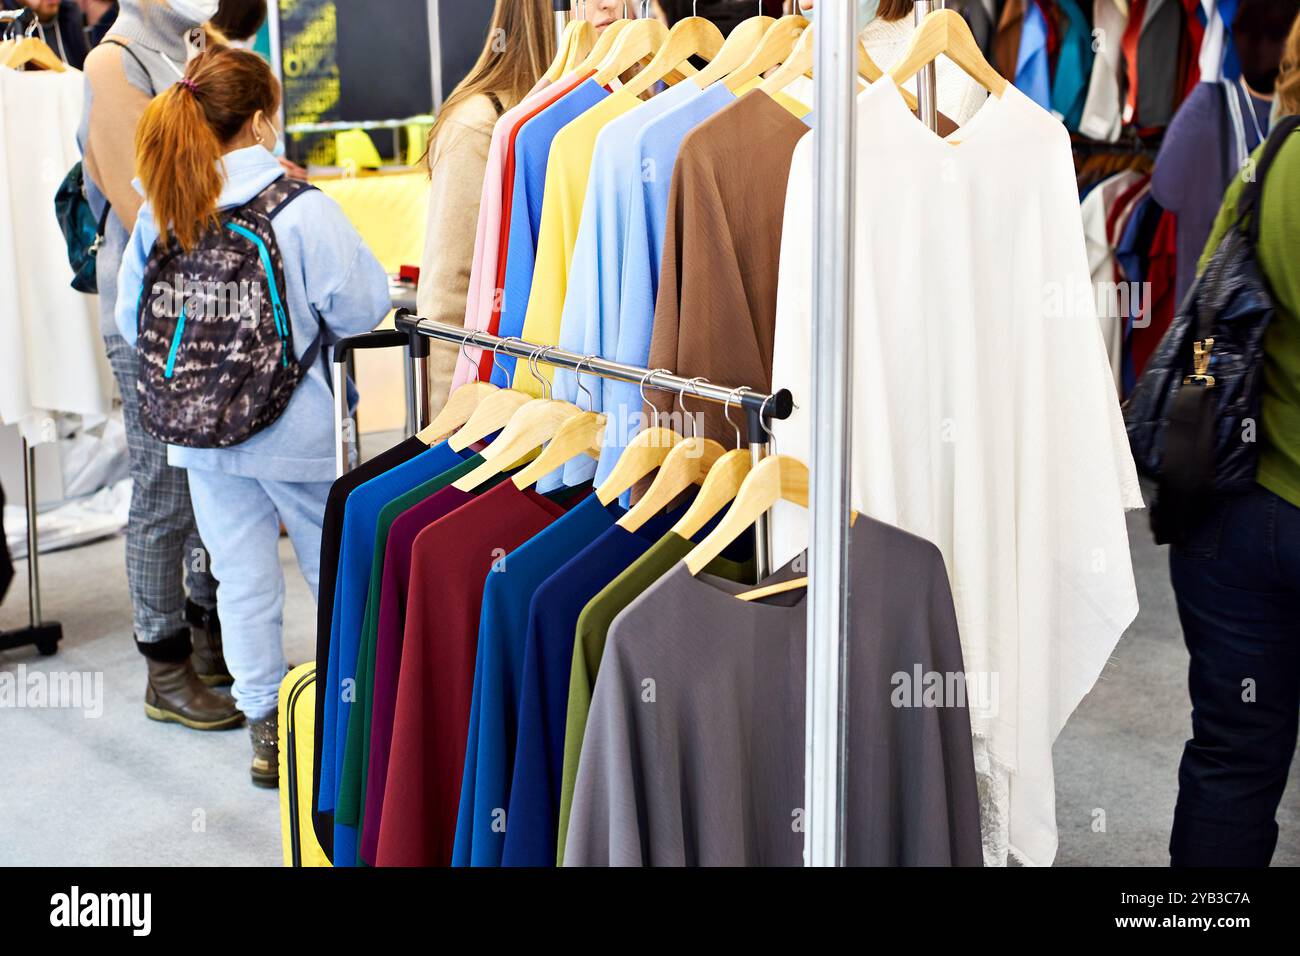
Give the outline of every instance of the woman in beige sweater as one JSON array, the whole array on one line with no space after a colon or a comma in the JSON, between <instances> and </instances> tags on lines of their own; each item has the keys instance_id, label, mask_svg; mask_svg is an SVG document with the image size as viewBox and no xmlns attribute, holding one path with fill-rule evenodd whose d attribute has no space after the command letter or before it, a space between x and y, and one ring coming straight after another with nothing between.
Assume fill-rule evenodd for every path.
<instances>
[{"instance_id":1,"label":"woman in beige sweater","mask_svg":"<svg viewBox=\"0 0 1300 956\"><path fill-rule=\"evenodd\" d=\"M537 83L549 66L555 50L553 17L549 0L497 0L490 31L478 62L445 102L430 135L427 158L431 177L427 234L417 298L418 314L445 323L463 325L474 254L481 196L493 130L500 115L519 103ZM434 347L431 356L431 407L436 411L446 402L458 352L449 347Z\"/></svg>"}]
</instances>

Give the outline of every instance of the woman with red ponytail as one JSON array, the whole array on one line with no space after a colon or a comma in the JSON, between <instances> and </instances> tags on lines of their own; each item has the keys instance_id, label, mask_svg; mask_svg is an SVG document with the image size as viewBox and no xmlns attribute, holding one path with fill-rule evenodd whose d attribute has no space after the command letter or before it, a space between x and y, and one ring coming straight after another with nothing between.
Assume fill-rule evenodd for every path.
<instances>
[{"instance_id":1,"label":"woman with red ponytail","mask_svg":"<svg viewBox=\"0 0 1300 956\"><path fill-rule=\"evenodd\" d=\"M186 469L194 514L220 588L220 618L235 700L250 724L253 740L252 782L265 787L277 785L276 711L279 682L287 670L282 647L284 584L278 549L280 526L285 526L313 596L317 591L323 514L333 477L333 400L322 352L333 341L373 329L390 309L387 275L334 201L311 187L288 183L276 156L280 89L267 64L252 52L215 47L191 60L181 80L150 103L137 129L137 171L145 200L126 251L119 280L116 319L121 336L138 348L142 420L158 429L158 408L174 397L194 414L181 422L212 422L210 435L178 431L167 448L170 465ZM245 388L246 373L258 360L244 345L256 334L240 323L246 315L258 320L276 344L271 371L293 375L281 392ZM211 301L232 268L257 277L225 316L186 323L186 308ZM175 317L159 306L175 273L185 281L173 299L187 303ZM203 417L203 408L229 399L222 389L234 389L228 415ZM216 434L234 418L258 423L233 437ZM152 347L170 342L165 374ZM268 223L263 237L247 224Z\"/></svg>"}]
</instances>

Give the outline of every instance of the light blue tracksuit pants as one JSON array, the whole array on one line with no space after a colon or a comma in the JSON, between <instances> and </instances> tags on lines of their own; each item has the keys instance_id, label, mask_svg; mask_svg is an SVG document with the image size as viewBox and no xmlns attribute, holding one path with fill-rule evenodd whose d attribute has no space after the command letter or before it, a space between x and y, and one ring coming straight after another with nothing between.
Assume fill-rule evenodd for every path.
<instances>
[{"instance_id":1,"label":"light blue tracksuit pants","mask_svg":"<svg viewBox=\"0 0 1300 956\"><path fill-rule=\"evenodd\" d=\"M315 600L317 596L322 523L331 482L301 483L266 481L193 468L188 470L190 491L196 523L210 558L210 569L218 584L218 605L226 663L234 679L233 696L248 720L262 719L276 712L279 685L287 670L282 641L285 587L278 546L281 521L288 532L300 567Z\"/></svg>"}]
</instances>

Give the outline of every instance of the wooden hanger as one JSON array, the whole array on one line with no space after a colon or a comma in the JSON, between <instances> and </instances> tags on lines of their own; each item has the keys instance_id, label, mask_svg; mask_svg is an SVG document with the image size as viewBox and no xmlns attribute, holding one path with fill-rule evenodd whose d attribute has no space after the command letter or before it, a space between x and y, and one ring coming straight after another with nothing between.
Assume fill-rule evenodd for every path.
<instances>
[{"instance_id":1,"label":"wooden hanger","mask_svg":"<svg viewBox=\"0 0 1300 956\"><path fill-rule=\"evenodd\" d=\"M703 70L699 71L691 80L703 89L724 78L745 63L754 52L769 28L776 22L773 18L761 15L744 20L727 37L722 48Z\"/></svg>"},{"instance_id":2,"label":"wooden hanger","mask_svg":"<svg viewBox=\"0 0 1300 956\"><path fill-rule=\"evenodd\" d=\"M36 37L27 37L14 44L3 61L3 66L17 70L33 68L55 72L66 72L66 66L50 46Z\"/></svg>"},{"instance_id":3,"label":"wooden hanger","mask_svg":"<svg viewBox=\"0 0 1300 956\"><path fill-rule=\"evenodd\" d=\"M565 422L582 413L578 407L568 402L543 398L530 401L519 409L495 440L482 453L484 460L476 469L454 482L454 487L465 492L474 491L487 481L505 471L555 437Z\"/></svg>"},{"instance_id":4,"label":"wooden hanger","mask_svg":"<svg viewBox=\"0 0 1300 956\"><path fill-rule=\"evenodd\" d=\"M602 62L593 78L599 86L608 86L635 66L659 51L668 39L668 28L656 18L636 19L621 31L610 53Z\"/></svg>"},{"instance_id":5,"label":"wooden hanger","mask_svg":"<svg viewBox=\"0 0 1300 956\"><path fill-rule=\"evenodd\" d=\"M598 458L600 454L607 420L604 414L586 411L566 420L539 456L513 476L512 480L520 491L534 483L583 454Z\"/></svg>"},{"instance_id":6,"label":"wooden hanger","mask_svg":"<svg viewBox=\"0 0 1300 956\"><path fill-rule=\"evenodd\" d=\"M567 26L557 45L556 57L543 76L554 83L571 70L575 61L580 61L588 55L597 42L597 33L594 26L584 18L574 18Z\"/></svg>"},{"instance_id":7,"label":"wooden hanger","mask_svg":"<svg viewBox=\"0 0 1300 956\"><path fill-rule=\"evenodd\" d=\"M693 57L697 56L710 61L722 50L724 38L720 30L709 21L697 16L691 16L680 21L672 27L665 42L648 65L622 88L633 96L639 96L647 91L656 83L666 78Z\"/></svg>"},{"instance_id":8,"label":"wooden hanger","mask_svg":"<svg viewBox=\"0 0 1300 956\"><path fill-rule=\"evenodd\" d=\"M686 539L692 539L715 517L733 502L752 467L752 454L747 450L729 450L709 468L700 491L684 515L670 531Z\"/></svg>"},{"instance_id":9,"label":"wooden hanger","mask_svg":"<svg viewBox=\"0 0 1300 956\"><path fill-rule=\"evenodd\" d=\"M810 26L800 37L790 57L757 88L771 96L783 91L800 76L811 76L814 65L814 26ZM859 40L857 45L858 63L858 75L869 84L881 79L884 73L870 56L864 44ZM914 110L918 108L916 96L906 89L900 89L902 94L909 107Z\"/></svg>"},{"instance_id":10,"label":"wooden hanger","mask_svg":"<svg viewBox=\"0 0 1300 956\"><path fill-rule=\"evenodd\" d=\"M640 481L663 464L668 454L684 437L669 428L653 427L639 432L623 451L610 474L597 490L596 495L603 505L607 505L614 501Z\"/></svg>"},{"instance_id":11,"label":"wooden hanger","mask_svg":"<svg viewBox=\"0 0 1300 956\"><path fill-rule=\"evenodd\" d=\"M414 437L430 447L466 424L473 413L486 398L501 390L496 386L476 378L473 382L469 382L452 392L447 401L431 423ZM462 357L468 362L470 361L465 349L466 342L462 344L460 351ZM477 363L470 363L477 377L478 367Z\"/></svg>"},{"instance_id":12,"label":"wooden hanger","mask_svg":"<svg viewBox=\"0 0 1300 956\"><path fill-rule=\"evenodd\" d=\"M809 578L805 576L750 590L737 595L737 599L748 602L752 602L786 593L793 591L807 588L809 584ZM850 527L854 526L858 517L858 513L854 512L850 516Z\"/></svg>"},{"instance_id":13,"label":"wooden hanger","mask_svg":"<svg viewBox=\"0 0 1300 956\"><path fill-rule=\"evenodd\" d=\"M691 574L697 575L723 552L725 548L751 528L759 518L781 500L790 501L807 509L809 490L809 470L803 462L790 456L776 455L766 458L753 468L743 483L730 509L713 532L686 556L685 561Z\"/></svg>"},{"instance_id":14,"label":"wooden hanger","mask_svg":"<svg viewBox=\"0 0 1300 956\"><path fill-rule=\"evenodd\" d=\"M796 42L809 25L809 20L797 14L782 17L773 23L748 59L724 80L726 86L732 93L736 93L747 84L783 62L792 52Z\"/></svg>"},{"instance_id":15,"label":"wooden hanger","mask_svg":"<svg viewBox=\"0 0 1300 956\"><path fill-rule=\"evenodd\" d=\"M449 447L458 452L463 451L505 427L523 406L533 400L534 396L514 388L500 389L486 395L473 410L466 422L447 439ZM426 431L433 431L432 423ZM496 350L492 349L495 357Z\"/></svg>"},{"instance_id":16,"label":"wooden hanger","mask_svg":"<svg viewBox=\"0 0 1300 956\"><path fill-rule=\"evenodd\" d=\"M588 54L576 68L575 73L584 74L596 70L610 53L617 39L624 29L635 21L628 19L621 19L612 22L601 32L595 44Z\"/></svg>"},{"instance_id":17,"label":"wooden hanger","mask_svg":"<svg viewBox=\"0 0 1300 956\"><path fill-rule=\"evenodd\" d=\"M985 58L964 18L954 10L945 8L934 11L927 15L912 36L906 52L890 71L891 78L900 87L941 54L945 55L971 77L997 97L1001 97L1010 83Z\"/></svg>"},{"instance_id":18,"label":"wooden hanger","mask_svg":"<svg viewBox=\"0 0 1300 956\"><path fill-rule=\"evenodd\" d=\"M703 483L713 467L727 452L722 445L711 439L694 436L680 442L670 450L660 467L654 480L644 496L616 523L623 529L632 532L637 531L656 515L664 511L689 487Z\"/></svg>"}]
</instances>

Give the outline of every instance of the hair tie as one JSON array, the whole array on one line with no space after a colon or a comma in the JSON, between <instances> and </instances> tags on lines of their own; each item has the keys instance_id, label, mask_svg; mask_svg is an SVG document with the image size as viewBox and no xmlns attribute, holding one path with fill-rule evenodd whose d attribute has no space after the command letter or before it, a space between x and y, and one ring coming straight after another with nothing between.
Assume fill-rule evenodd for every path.
<instances>
[{"instance_id":1,"label":"hair tie","mask_svg":"<svg viewBox=\"0 0 1300 956\"><path fill-rule=\"evenodd\" d=\"M192 94L196 95L200 92L197 83L193 80L187 77L184 77L179 80L179 85L189 90Z\"/></svg>"}]
</instances>

